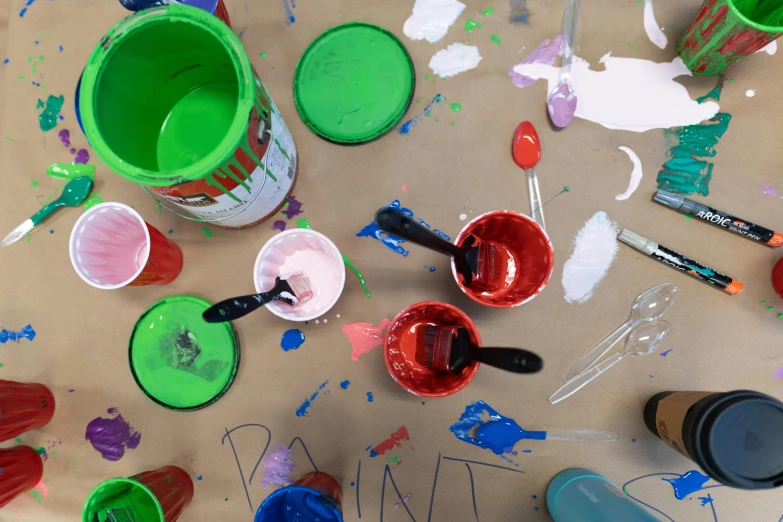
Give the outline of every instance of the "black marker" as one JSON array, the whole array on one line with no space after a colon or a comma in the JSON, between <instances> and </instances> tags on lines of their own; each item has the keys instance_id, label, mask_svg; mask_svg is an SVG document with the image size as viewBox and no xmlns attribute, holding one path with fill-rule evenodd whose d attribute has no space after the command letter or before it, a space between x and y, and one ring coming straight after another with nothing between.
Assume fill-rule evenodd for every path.
<instances>
[{"instance_id":1,"label":"black marker","mask_svg":"<svg viewBox=\"0 0 783 522\"><path fill-rule=\"evenodd\" d=\"M654 195L653 200L686 215L689 214L696 218L710 223L758 242L762 242L774 248L783 246L783 235L774 231L707 206L679 195L663 190L657 190Z\"/></svg>"},{"instance_id":2,"label":"black marker","mask_svg":"<svg viewBox=\"0 0 783 522\"><path fill-rule=\"evenodd\" d=\"M660 245L625 228L618 237L618 240L627 244L661 262L686 273L722 290L732 295L738 295L744 287L742 283L709 268L678 253Z\"/></svg>"}]
</instances>

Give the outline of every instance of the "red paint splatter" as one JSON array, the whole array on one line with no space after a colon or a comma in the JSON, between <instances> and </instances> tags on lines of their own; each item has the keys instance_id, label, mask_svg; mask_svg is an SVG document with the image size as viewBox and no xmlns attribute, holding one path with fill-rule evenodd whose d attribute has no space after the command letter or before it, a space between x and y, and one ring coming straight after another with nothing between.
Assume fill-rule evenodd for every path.
<instances>
[{"instance_id":1,"label":"red paint splatter","mask_svg":"<svg viewBox=\"0 0 783 522\"><path fill-rule=\"evenodd\" d=\"M409 433L406 426L401 426L396 432L392 433L390 437L373 448L370 453L370 457L375 458L377 455L381 455L394 448L402 448L402 441L410 441Z\"/></svg>"}]
</instances>

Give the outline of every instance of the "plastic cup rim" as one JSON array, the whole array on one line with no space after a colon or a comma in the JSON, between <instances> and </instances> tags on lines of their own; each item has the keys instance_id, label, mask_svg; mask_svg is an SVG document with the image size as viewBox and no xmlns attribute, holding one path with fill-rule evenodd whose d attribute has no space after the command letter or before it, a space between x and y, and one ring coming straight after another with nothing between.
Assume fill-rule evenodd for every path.
<instances>
[{"instance_id":1,"label":"plastic cup rim","mask_svg":"<svg viewBox=\"0 0 783 522\"><path fill-rule=\"evenodd\" d=\"M752 20L739 11L739 10L734 4L734 0L724 0L729 8L740 20L758 31L769 33L776 33L783 34L783 26L767 26Z\"/></svg>"},{"instance_id":2,"label":"plastic cup rim","mask_svg":"<svg viewBox=\"0 0 783 522\"><path fill-rule=\"evenodd\" d=\"M94 487L89 493L82 510L82 522L92 522L87 520L87 503L93 495L100 487L116 482L125 482L141 488L153 499L157 508L160 519L160 522L163 522L165 516L163 512L162 506L159 500L153 492L144 484L134 479L125 477L115 477L101 482Z\"/></svg>"}]
</instances>

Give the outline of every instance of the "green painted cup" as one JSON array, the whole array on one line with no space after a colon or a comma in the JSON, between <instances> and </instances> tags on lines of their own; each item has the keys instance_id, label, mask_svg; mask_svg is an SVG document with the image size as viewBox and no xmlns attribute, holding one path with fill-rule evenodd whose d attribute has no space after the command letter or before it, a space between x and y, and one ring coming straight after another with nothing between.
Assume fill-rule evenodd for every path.
<instances>
[{"instance_id":1,"label":"green painted cup","mask_svg":"<svg viewBox=\"0 0 783 522\"><path fill-rule=\"evenodd\" d=\"M758 51L783 34L783 4L778 0L705 0L696 17L678 43L678 53L685 64L694 75L716 75L743 58Z\"/></svg>"}]
</instances>

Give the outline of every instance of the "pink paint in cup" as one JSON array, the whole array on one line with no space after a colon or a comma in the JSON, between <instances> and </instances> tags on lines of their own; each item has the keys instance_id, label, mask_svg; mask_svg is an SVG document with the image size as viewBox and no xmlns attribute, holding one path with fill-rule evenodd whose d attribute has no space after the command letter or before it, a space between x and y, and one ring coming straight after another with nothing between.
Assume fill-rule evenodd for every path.
<instances>
[{"instance_id":1,"label":"pink paint in cup","mask_svg":"<svg viewBox=\"0 0 783 522\"><path fill-rule=\"evenodd\" d=\"M276 301L267 304L266 308L279 317L293 321L307 321L321 316L333 307L341 295L345 281L345 268L341 254L333 242L324 235L313 230L303 228L288 230L276 235L265 244L257 256L254 268L254 284L257 293L270 290L274 285L276 277L281 276L284 280L286 275L300 271L308 278L314 295L311 299L292 306Z\"/></svg>"},{"instance_id":2,"label":"pink paint in cup","mask_svg":"<svg viewBox=\"0 0 783 522\"><path fill-rule=\"evenodd\" d=\"M178 246L154 227L145 222L135 210L121 203L107 202L95 206L86 211L76 222L71 232L69 250L72 264L78 275L91 286L101 289L114 289L126 286L143 286L151 284L166 284L171 282L180 274L183 264L182 253Z\"/></svg>"},{"instance_id":3,"label":"pink paint in cup","mask_svg":"<svg viewBox=\"0 0 783 522\"><path fill-rule=\"evenodd\" d=\"M551 277L554 266L554 253L550 239L540 225L526 215L513 211L499 210L486 213L475 218L464 226L454 241L456 245L461 246L469 236L474 235L480 241L489 243L495 247L495 267L499 272L493 279L494 283L486 284L475 282L470 286L466 286L453 261L451 265L453 276L463 293L475 301L485 306L497 308L511 308L528 302L542 291Z\"/></svg>"}]
</instances>

